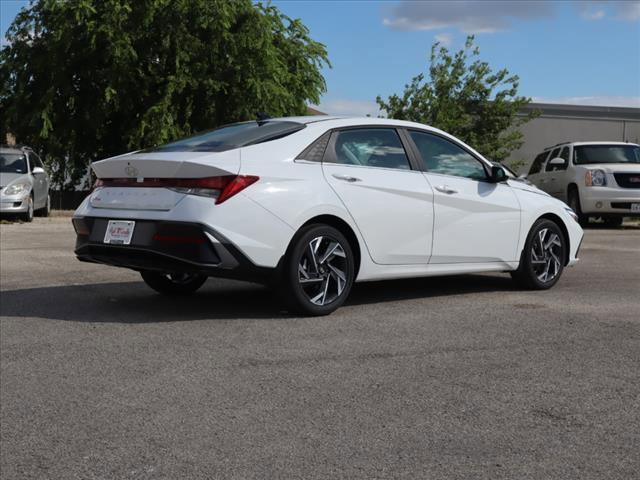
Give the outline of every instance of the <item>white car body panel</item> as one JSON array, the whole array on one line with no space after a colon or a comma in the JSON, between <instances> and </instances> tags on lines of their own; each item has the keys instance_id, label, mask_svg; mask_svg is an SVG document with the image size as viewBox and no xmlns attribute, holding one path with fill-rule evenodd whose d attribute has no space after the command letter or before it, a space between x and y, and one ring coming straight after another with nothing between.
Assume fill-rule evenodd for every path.
<instances>
[{"instance_id":1,"label":"white car body panel","mask_svg":"<svg viewBox=\"0 0 640 480\"><path fill-rule=\"evenodd\" d=\"M276 269L299 228L320 216L334 218L347 225L355 237L361 255L357 281L437 275L513 270L517 268L526 237L533 223L543 215L553 215L563 222L570 238L569 265L574 263L583 232L561 202L524 183L512 180L498 184L408 170L381 169L295 160L301 152L328 130L357 125L383 125L414 128L433 132L462 144L444 132L417 123L373 118L301 118L286 119L307 123L304 129L280 139L218 153L196 152L135 152L94 163L91 167L99 178L139 177L194 178L223 175L251 175L261 177L258 181L219 205L209 198L183 194L164 188L126 188L108 187L97 189L76 211L75 217L191 222L208 226L225 237L256 266ZM450 195L434 192L432 186L442 185L452 186L460 194ZM359 177L361 182L341 182L333 174ZM478 152L467 146L470 151L490 165Z\"/></svg>"},{"instance_id":2,"label":"white car body panel","mask_svg":"<svg viewBox=\"0 0 640 480\"><path fill-rule=\"evenodd\" d=\"M430 173L423 174L433 187L435 194L434 202L435 224L433 234L434 241L431 262L435 264L460 263L502 262L518 261L519 255L516 248L520 234L520 206L517 197L508 184L495 184L459 177Z\"/></svg>"},{"instance_id":3,"label":"white car body panel","mask_svg":"<svg viewBox=\"0 0 640 480\"><path fill-rule=\"evenodd\" d=\"M416 171L331 164L323 164L324 176L355 221L365 242L368 251L374 262L381 264L395 265L402 264L428 264L431 253L433 229L433 192L421 172ZM358 179L354 181L344 180L349 179Z\"/></svg>"},{"instance_id":4,"label":"white car body panel","mask_svg":"<svg viewBox=\"0 0 640 480\"><path fill-rule=\"evenodd\" d=\"M162 178L196 178L207 176L237 174L240 169L240 149L213 153L209 152L151 152L147 153L135 152L95 162L91 166L98 178L138 177L145 178L153 177Z\"/></svg>"}]
</instances>

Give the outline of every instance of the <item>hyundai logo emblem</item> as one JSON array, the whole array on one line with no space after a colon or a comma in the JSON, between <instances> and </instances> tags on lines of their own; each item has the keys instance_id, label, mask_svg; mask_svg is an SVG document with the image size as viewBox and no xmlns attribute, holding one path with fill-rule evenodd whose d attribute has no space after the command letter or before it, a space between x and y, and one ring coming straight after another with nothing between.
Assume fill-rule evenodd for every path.
<instances>
[{"instance_id":1,"label":"hyundai logo emblem","mask_svg":"<svg viewBox=\"0 0 640 480\"><path fill-rule=\"evenodd\" d=\"M132 166L127 166L125 169L125 173L130 177L137 177L139 172L138 173L138 169Z\"/></svg>"}]
</instances>

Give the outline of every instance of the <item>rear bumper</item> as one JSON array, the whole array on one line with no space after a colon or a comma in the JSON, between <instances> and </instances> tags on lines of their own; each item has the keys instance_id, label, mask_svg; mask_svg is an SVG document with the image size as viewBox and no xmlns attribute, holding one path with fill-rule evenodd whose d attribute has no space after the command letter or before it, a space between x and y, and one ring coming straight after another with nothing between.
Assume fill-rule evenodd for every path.
<instances>
[{"instance_id":1,"label":"rear bumper","mask_svg":"<svg viewBox=\"0 0 640 480\"><path fill-rule=\"evenodd\" d=\"M217 277L230 278L261 283L268 283L276 273L277 268L260 267L251 262L239 249L220 233L202 224L186 222L147 220L137 220L130 245L117 245L105 244L104 240L108 219L96 217L76 217L72 220L77 235L75 253L79 260L83 261L133 269L138 271L147 270L163 272L181 272L196 273Z\"/></svg>"}]
</instances>

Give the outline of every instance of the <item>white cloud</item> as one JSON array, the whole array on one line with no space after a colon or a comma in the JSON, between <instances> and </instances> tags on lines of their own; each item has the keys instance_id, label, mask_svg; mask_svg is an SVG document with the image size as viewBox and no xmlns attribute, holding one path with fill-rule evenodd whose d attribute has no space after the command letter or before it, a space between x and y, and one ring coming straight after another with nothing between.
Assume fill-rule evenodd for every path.
<instances>
[{"instance_id":1,"label":"white cloud","mask_svg":"<svg viewBox=\"0 0 640 480\"><path fill-rule=\"evenodd\" d=\"M362 101L341 99L322 101L319 106L311 106L325 113L332 115L359 116L364 116L369 115L376 118L380 113L379 107L375 101Z\"/></svg>"},{"instance_id":2,"label":"white cloud","mask_svg":"<svg viewBox=\"0 0 640 480\"><path fill-rule=\"evenodd\" d=\"M447 28L455 28L466 33L492 33L510 28L515 20L525 21L553 17L556 11L556 6L553 2L538 0L507 1L497 0L469 0L447 1L442 0L422 1L403 0L388 9L383 24L397 30L429 30ZM629 21L640 20L640 0L581 0L571 3L583 19L590 20L600 20L606 18Z\"/></svg>"},{"instance_id":3,"label":"white cloud","mask_svg":"<svg viewBox=\"0 0 640 480\"><path fill-rule=\"evenodd\" d=\"M591 8L584 10L581 13L582 18L586 19L587 20L599 20L604 18L605 16L605 11L603 10L592 10Z\"/></svg>"},{"instance_id":4,"label":"white cloud","mask_svg":"<svg viewBox=\"0 0 640 480\"><path fill-rule=\"evenodd\" d=\"M600 20L604 18L612 18L617 20L630 21L640 20L640 0L582 0L576 4L582 18L589 20Z\"/></svg>"},{"instance_id":5,"label":"white cloud","mask_svg":"<svg viewBox=\"0 0 640 480\"><path fill-rule=\"evenodd\" d=\"M640 108L640 96L577 96L575 97L532 97L532 101L538 103L568 104L573 105L609 106L616 107L631 107Z\"/></svg>"},{"instance_id":6,"label":"white cloud","mask_svg":"<svg viewBox=\"0 0 640 480\"><path fill-rule=\"evenodd\" d=\"M388 17L384 18L383 23L392 28L400 30L428 30L449 27L454 27L466 33L490 33L503 30L509 27L514 19L526 20L549 17L553 14L553 7L550 2L526 0L514 2L495 0L478 1L472 0L448 1L437 0L426 2L416 2L404 0L392 8Z\"/></svg>"},{"instance_id":7,"label":"white cloud","mask_svg":"<svg viewBox=\"0 0 640 480\"><path fill-rule=\"evenodd\" d=\"M447 33L443 33L435 35L435 40L445 47L449 47L451 45L453 38L451 34Z\"/></svg>"}]
</instances>

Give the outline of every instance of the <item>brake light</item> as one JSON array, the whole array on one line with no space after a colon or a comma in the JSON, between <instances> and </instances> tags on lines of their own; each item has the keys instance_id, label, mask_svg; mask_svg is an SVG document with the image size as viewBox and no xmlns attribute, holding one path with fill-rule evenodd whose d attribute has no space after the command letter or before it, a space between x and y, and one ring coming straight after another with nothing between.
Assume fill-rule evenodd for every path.
<instances>
[{"instance_id":1,"label":"brake light","mask_svg":"<svg viewBox=\"0 0 640 480\"><path fill-rule=\"evenodd\" d=\"M220 204L238 193L254 183L259 180L259 176L235 176L224 188L216 200L216 204Z\"/></svg>"},{"instance_id":2,"label":"brake light","mask_svg":"<svg viewBox=\"0 0 640 480\"><path fill-rule=\"evenodd\" d=\"M119 178L97 179L94 185L94 189L100 187L138 187L165 188L187 194L209 197L215 199L217 204L222 203L254 183L259 180L259 176L230 175L224 176L185 179L167 178L145 178L139 181L137 178Z\"/></svg>"}]
</instances>

